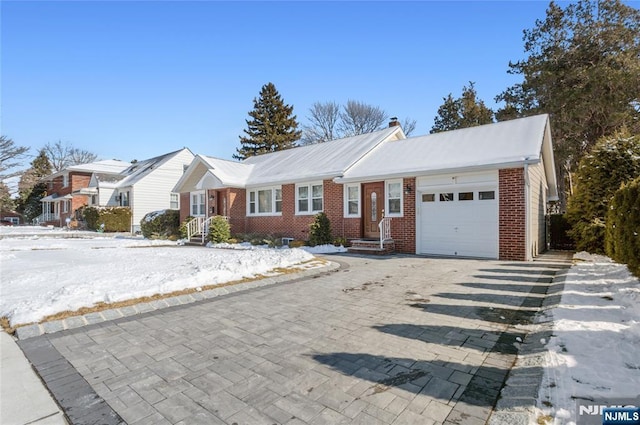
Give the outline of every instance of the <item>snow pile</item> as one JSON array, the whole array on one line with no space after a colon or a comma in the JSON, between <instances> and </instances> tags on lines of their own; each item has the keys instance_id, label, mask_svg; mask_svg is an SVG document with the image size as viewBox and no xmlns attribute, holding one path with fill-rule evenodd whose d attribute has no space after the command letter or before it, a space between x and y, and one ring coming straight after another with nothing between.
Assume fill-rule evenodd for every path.
<instances>
[{"instance_id":1,"label":"snow pile","mask_svg":"<svg viewBox=\"0 0 640 425\"><path fill-rule=\"evenodd\" d=\"M12 325L35 322L55 313L87 307L99 302L108 303L228 282L267 273L276 268L286 268L313 259L313 255L301 249L263 249L235 250L178 248L175 242L124 238L68 239L40 238L7 238L0 245L0 260L2 264L2 279L0 283L0 316L8 316Z\"/></svg>"},{"instance_id":2,"label":"snow pile","mask_svg":"<svg viewBox=\"0 0 640 425\"><path fill-rule=\"evenodd\" d=\"M577 420L576 400L592 400L599 397L635 398L640 387L640 287L640 281L631 275L626 266L615 263L606 257L579 252L573 259L581 260L568 271L560 304L551 311L554 322L554 332L546 348L544 377L538 398L538 407L546 414L554 417L554 424L575 424Z\"/></svg>"},{"instance_id":3,"label":"snow pile","mask_svg":"<svg viewBox=\"0 0 640 425\"><path fill-rule=\"evenodd\" d=\"M327 245L318 245L314 247L305 246L301 248L310 253L315 254L323 254L340 253L347 252L347 249L342 246L337 247L328 243Z\"/></svg>"}]
</instances>

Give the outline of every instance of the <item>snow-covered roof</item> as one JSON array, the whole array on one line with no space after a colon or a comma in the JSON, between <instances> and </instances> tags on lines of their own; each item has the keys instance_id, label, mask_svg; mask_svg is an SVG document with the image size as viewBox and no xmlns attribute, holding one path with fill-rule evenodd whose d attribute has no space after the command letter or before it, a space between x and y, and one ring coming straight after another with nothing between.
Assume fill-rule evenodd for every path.
<instances>
[{"instance_id":1,"label":"snow-covered roof","mask_svg":"<svg viewBox=\"0 0 640 425\"><path fill-rule=\"evenodd\" d=\"M104 160L91 163L70 166L47 177L46 179L51 179L62 175L71 172L98 173L113 175L120 173L132 164L123 161L115 160Z\"/></svg>"},{"instance_id":2,"label":"snow-covered roof","mask_svg":"<svg viewBox=\"0 0 640 425\"><path fill-rule=\"evenodd\" d=\"M184 148L177 151L172 152L152 158L137 162L132 164L128 164L127 168L121 172L122 179L116 184L116 187L128 187L132 186L171 158L186 149L188 148Z\"/></svg>"},{"instance_id":3,"label":"snow-covered roof","mask_svg":"<svg viewBox=\"0 0 640 425\"><path fill-rule=\"evenodd\" d=\"M224 186L235 187L241 187L245 185L254 166L249 164L217 158L205 156L201 156L205 164L209 167L209 171L213 173L222 183Z\"/></svg>"},{"instance_id":4,"label":"snow-covered roof","mask_svg":"<svg viewBox=\"0 0 640 425\"><path fill-rule=\"evenodd\" d=\"M396 126L370 133L335 140L328 142L304 146L248 158L242 163L254 166L246 182L246 186L253 186L269 184L277 184L305 180L332 178L341 175L352 165L382 142L389 140L394 140L406 137L400 127Z\"/></svg>"},{"instance_id":5,"label":"snow-covered roof","mask_svg":"<svg viewBox=\"0 0 640 425\"><path fill-rule=\"evenodd\" d=\"M542 146L548 123L548 114L490 124L383 143L348 170L337 182L359 181L445 172L450 171L505 167L528 163L538 163L541 159Z\"/></svg>"},{"instance_id":6,"label":"snow-covered roof","mask_svg":"<svg viewBox=\"0 0 640 425\"><path fill-rule=\"evenodd\" d=\"M309 145L251 157L241 162L232 161L201 155L197 156L174 188L175 193L202 189L202 185L220 185L220 187L252 187L333 178L341 175L352 165L382 142L389 140L397 140L405 137L400 127L396 126L370 133L313 145Z\"/></svg>"}]
</instances>

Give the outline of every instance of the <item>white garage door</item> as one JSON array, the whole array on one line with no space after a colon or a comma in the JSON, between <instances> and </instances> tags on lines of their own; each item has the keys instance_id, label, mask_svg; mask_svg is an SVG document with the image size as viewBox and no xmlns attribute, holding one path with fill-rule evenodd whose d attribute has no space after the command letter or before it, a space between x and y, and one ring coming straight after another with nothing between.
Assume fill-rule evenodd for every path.
<instances>
[{"instance_id":1,"label":"white garage door","mask_svg":"<svg viewBox=\"0 0 640 425\"><path fill-rule=\"evenodd\" d=\"M497 189L494 185L480 188L476 186L468 188L460 187L435 191L427 190L419 193L419 222L417 238L419 242L419 252L425 254L494 258L498 258L498 208Z\"/></svg>"}]
</instances>

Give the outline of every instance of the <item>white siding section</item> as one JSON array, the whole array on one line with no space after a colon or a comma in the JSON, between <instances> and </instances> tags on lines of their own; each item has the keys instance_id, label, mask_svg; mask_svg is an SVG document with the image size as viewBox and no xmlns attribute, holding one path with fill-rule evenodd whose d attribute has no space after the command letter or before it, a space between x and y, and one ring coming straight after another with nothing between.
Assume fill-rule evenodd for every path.
<instances>
[{"instance_id":1,"label":"white siding section","mask_svg":"<svg viewBox=\"0 0 640 425\"><path fill-rule=\"evenodd\" d=\"M529 226L530 244L529 251L532 258L546 250L546 213L547 193L546 180L544 172L544 164L542 162L528 167L528 176L530 188L529 213Z\"/></svg>"},{"instance_id":2,"label":"white siding section","mask_svg":"<svg viewBox=\"0 0 640 425\"><path fill-rule=\"evenodd\" d=\"M185 164L190 164L194 156L189 150L185 149L180 151L143 177L133 185L130 201L132 210L132 231L140 231L140 222L144 215L150 212L170 208L170 193L183 174Z\"/></svg>"}]
</instances>

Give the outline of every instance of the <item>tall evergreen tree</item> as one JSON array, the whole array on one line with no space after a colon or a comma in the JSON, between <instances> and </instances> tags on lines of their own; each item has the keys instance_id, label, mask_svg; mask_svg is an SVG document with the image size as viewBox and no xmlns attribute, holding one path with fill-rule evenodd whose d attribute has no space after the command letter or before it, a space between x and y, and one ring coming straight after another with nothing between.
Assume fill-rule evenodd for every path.
<instances>
[{"instance_id":1,"label":"tall evergreen tree","mask_svg":"<svg viewBox=\"0 0 640 425\"><path fill-rule=\"evenodd\" d=\"M248 128L243 130L246 136L240 136L241 147L236 149L237 153L232 156L236 159L242 160L249 157L295 147L295 143L301 136L302 132L298 130L298 123L293 112L293 107L285 104L274 84L269 82L262 87L258 98L254 98L254 109L248 113L251 119L246 120Z\"/></svg>"},{"instance_id":2,"label":"tall evergreen tree","mask_svg":"<svg viewBox=\"0 0 640 425\"><path fill-rule=\"evenodd\" d=\"M526 58L509 64L508 74L521 74L523 81L508 88L495 98L505 103L505 108L496 113L499 119L545 113L551 114L555 156L563 194L571 194L571 176L581 159L601 137L613 134L617 130L626 126L633 133L637 134L640 129L640 22L640 11L619 0L579 0L563 8L554 2L550 3L544 20L537 20L533 29L525 30L523 38Z\"/></svg>"},{"instance_id":3,"label":"tall evergreen tree","mask_svg":"<svg viewBox=\"0 0 640 425\"><path fill-rule=\"evenodd\" d=\"M456 99L450 94L445 98L443 98L444 102L438 109L438 115L435 117L433 126L430 133L434 133L475 126L492 123L494 114L492 110L486 106L482 100L477 98L477 93L474 86L474 82L469 82L469 86L463 86L462 96Z\"/></svg>"},{"instance_id":4,"label":"tall evergreen tree","mask_svg":"<svg viewBox=\"0 0 640 425\"><path fill-rule=\"evenodd\" d=\"M41 181L42 178L51 174L53 168L44 149L42 149L36 158L31 162L31 166L21 177L18 185L19 191L19 197L17 203L17 208L19 212L23 214L26 220L30 221L42 213L42 206L40 200L46 195L47 189L47 184Z\"/></svg>"},{"instance_id":5,"label":"tall evergreen tree","mask_svg":"<svg viewBox=\"0 0 640 425\"><path fill-rule=\"evenodd\" d=\"M10 189L4 182L0 181L0 211L11 211L14 209L15 205L14 201L11 196Z\"/></svg>"}]
</instances>

